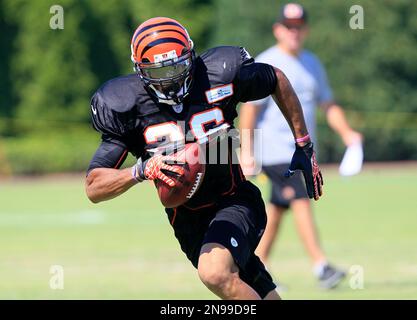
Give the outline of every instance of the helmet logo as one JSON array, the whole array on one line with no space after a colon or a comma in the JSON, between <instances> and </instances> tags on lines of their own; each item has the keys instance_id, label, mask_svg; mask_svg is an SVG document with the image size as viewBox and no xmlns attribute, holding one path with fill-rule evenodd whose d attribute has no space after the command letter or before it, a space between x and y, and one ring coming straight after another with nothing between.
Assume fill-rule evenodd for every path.
<instances>
[{"instance_id":1,"label":"helmet logo","mask_svg":"<svg viewBox=\"0 0 417 320\"><path fill-rule=\"evenodd\" d=\"M154 55L154 59L155 63L163 62L164 61L173 59L178 58L177 54L175 50L171 50L171 51L160 54L158 54Z\"/></svg>"}]
</instances>

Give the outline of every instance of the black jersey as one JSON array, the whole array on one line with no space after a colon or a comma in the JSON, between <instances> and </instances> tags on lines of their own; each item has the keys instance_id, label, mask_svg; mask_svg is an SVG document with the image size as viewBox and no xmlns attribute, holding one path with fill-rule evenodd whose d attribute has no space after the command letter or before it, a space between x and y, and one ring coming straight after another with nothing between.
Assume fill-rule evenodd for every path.
<instances>
[{"instance_id":1,"label":"black jersey","mask_svg":"<svg viewBox=\"0 0 417 320\"><path fill-rule=\"evenodd\" d=\"M270 65L254 62L244 48L227 46L212 48L196 58L193 73L193 84L188 95L181 105L173 106L159 103L149 94L142 81L136 74L119 77L105 83L94 95L91 102L92 121L94 128L102 134L102 143L89 165L89 171L98 167L119 168L125 158L128 151L135 156L145 159L150 156L148 150L168 141L189 140L190 135L198 138L211 127L227 123L232 127L237 114L236 107L238 103L266 97L274 91L277 80L274 70ZM198 191L184 206L196 209L213 204L220 196L233 193L236 187L244 178L239 165L231 160L237 157L231 153L235 151L230 149L227 163L219 164L207 164L204 180Z\"/></svg>"}]
</instances>

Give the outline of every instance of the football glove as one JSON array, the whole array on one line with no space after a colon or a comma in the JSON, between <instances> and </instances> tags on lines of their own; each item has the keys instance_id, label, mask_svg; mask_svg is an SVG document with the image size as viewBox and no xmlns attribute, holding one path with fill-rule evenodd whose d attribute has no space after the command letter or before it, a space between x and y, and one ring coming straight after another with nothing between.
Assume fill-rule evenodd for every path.
<instances>
[{"instance_id":1,"label":"football glove","mask_svg":"<svg viewBox=\"0 0 417 320\"><path fill-rule=\"evenodd\" d=\"M184 174L184 169L180 166L174 166L166 163L172 163L176 162L176 158L169 156L156 155L143 162L140 158L137 162L132 168L132 175L136 180L140 182L144 180L153 180L158 179L166 183L171 187L175 187L175 180L165 174L163 171L168 171L181 176Z\"/></svg>"},{"instance_id":2,"label":"football glove","mask_svg":"<svg viewBox=\"0 0 417 320\"><path fill-rule=\"evenodd\" d=\"M295 170L301 170L303 174L305 180L307 191L309 198L313 198L316 200L318 200L322 194L323 178L316 160L315 153L313 148L313 144L314 143L310 142L302 147L296 144L296 149L294 153L288 170L285 175L288 178L292 176L295 172Z\"/></svg>"}]
</instances>

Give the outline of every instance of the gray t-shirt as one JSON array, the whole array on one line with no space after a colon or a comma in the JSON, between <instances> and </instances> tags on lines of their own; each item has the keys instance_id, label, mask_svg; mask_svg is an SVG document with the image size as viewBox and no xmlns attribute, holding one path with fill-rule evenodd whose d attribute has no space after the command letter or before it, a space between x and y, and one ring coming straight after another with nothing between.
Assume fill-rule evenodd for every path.
<instances>
[{"instance_id":1,"label":"gray t-shirt","mask_svg":"<svg viewBox=\"0 0 417 320\"><path fill-rule=\"evenodd\" d=\"M316 127L315 110L318 105L332 100L332 93L328 83L325 71L319 59L311 52L304 50L296 57L290 55L284 52L276 46L272 46L254 59L258 62L267 63L282 70L289 80L300 101L308 129L313 141L316 142ZM271 96L260 100L251 102L261 108L256 124L256 128L261 130L261 138L262 144L258 149L255 142L255 154L258 162L263 165L270 165L286 163L290 162L295 148L293 135L286 120Z\"/></svg>"}]
</instances>

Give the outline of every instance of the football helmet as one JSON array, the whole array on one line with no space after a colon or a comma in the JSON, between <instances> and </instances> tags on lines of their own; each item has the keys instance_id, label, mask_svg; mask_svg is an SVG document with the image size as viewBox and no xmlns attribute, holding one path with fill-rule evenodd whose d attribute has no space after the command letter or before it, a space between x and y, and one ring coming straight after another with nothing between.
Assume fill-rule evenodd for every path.
<instances>
[{"instance_id":1,"label":"football helmet","mask_svg":"<svg viewBox=\"0 0 417 320\"><path fill-rule=\"evenodd\" d=\"M131 41L131 58L134 65L134 69L144 82L150 93L157 98L158 102L173 105L180 104L189 92L192 81L192 74L195 55L193 48L193 43L186 29L177 21L173 19L162 17L156 17L143 22L136 30Z\"/></svg>"}]
</instances>

